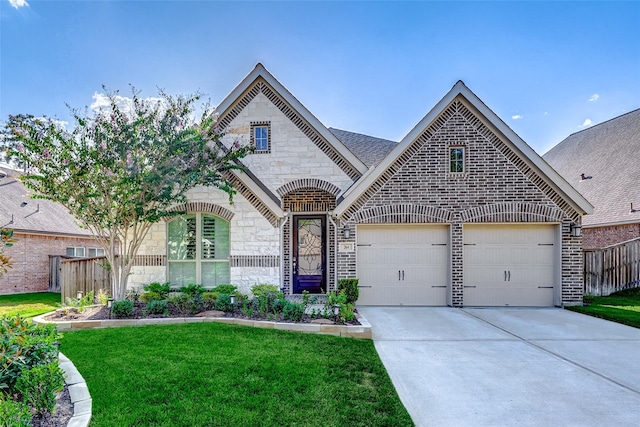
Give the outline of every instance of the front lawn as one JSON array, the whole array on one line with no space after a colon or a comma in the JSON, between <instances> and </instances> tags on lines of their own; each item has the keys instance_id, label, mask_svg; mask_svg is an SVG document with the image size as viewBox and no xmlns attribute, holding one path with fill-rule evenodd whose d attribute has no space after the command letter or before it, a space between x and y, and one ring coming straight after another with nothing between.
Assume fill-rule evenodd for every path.
<instances>
[{"instance_id":1,"label":"front lawn","mask_svg":"<svg viewBox=\"0 0 640 427\"><path fill-rule=\"evenodd\" d=\"M86 380L93 400L92 426L301 426L409 426L414 424L401 403L371 341L262 329L214 323L99 329L64 333L61 349L74 363Z\"/></svg>"},{"instance_id":2,"label":"front lawn","mask_svg":"<svg viewBox=\"0 0 640 427\"><path fill-rule=\"evenodd\" d=\"M570 310L586 314L624 324L638 328L640 328L640 288L628 289L614 293L606 297L595 297L594 301L587 306L566 307Z\"/></svg>"},{"instance_id":3,"label":"front lawn","mask_svg":"<svg viewBox=\"0 0 640 427\"><path fill-rule=\"evenodd\" d=\"M7 315L12 316L20 315L23 318L31 318L41 314L53 311L60 307L61 297L60 293L42 292L40 293L30 293L7 295L0 295L0 317Z\"/></svg>"}]
</instances>

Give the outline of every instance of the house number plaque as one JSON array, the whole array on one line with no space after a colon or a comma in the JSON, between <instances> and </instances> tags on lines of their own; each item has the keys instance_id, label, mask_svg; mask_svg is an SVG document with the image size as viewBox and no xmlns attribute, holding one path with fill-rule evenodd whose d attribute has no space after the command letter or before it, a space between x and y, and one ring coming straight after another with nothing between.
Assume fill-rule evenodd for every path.
<instances>
[{"instance_id":1,"label":"house number plaque","mask_svg":"<svg viewBox=\"0 0 640 427\"><path fill-rule=\"evenodd\" d=\"M338 251L341 252L354 252L355 250L355 246L354 242L340 242L339 244Z\"/></svg>"}]
</instances>

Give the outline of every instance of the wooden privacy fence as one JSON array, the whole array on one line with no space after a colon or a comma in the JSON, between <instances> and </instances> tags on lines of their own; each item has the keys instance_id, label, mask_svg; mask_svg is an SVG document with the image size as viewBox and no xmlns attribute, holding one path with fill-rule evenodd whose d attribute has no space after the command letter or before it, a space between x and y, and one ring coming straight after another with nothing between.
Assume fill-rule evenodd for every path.
<instances>
[{"instance_id":1,"label":"wooden privacy fence","mask_svg":"<svg viewBox=\"0 0 640 427\"><path fill-rule=\"evenodd\" d=\"M59 261L60 267L59 275L60 279L61 297L63 303L69 298L77 298L77 291L82 291L83 296L92 291L97 295L99 289L104 289L107 293L111 294L111 277L110 270L103 267L108 263L106 257L99 257L97 258L80 258L62 259Z\"/></svg>"},{"instance_id":2,"label":"wooden privacy fence","mask_svg":"<svg viewBox=\"0 0 640 427\"><path fill-rule=\"evenodd\" d=\"M584 282L585 286L584 293L593 295L606 296L619 290L640 286L640 238L632 240L615 245L602 249L584 251Z\"/></svg>"}]
</instances>

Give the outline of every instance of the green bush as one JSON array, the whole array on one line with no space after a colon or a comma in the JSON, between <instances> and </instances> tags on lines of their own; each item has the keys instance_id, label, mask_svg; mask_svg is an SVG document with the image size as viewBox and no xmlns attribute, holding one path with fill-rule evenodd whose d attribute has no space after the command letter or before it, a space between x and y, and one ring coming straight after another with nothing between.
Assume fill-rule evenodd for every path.
<instances>
[{"instance_id":1,"label":"green bush","mask_svg":"<svg viewBox=\"0 0 640 427\"><path fill-rule=\"evenodd\" d=\"M65 383L62 370L58 367L58 362L52 362L48 364L37 366L23 372L16 384L16 390L22 394L24 402L33 408L38 415L52 412L56 403L56 393L62 389Z\"/></svg>"},{"instance_id":2,"label":"green bush","mask_svg":"<svg viewBox=\"0 0 640 427\"><path fill-rule=\"evenodd\" d=\"M201 294L197 294L192 297L187 294L179 294L170 297L167 301L175 307L180 314L185 316L195 314L201 311L203 306L203 299Z\"/></svg>"},{"instance_id":3,"label":"green bush","mask_svg":"<svg viewBox=\"0 0 640 427\"><path fill-rule=\"evenodd\" d=\"M9 400L4 400L1 393L0 396L0 426L13 427L27 427L31 426L32 419L32 415L29 407L20 402Z\"/></svg>"},{"instance_id":4,"label":"green bush","mask_svg":"<svg viewBox=\"0 0 640 427\"><path fill-rule=\"evenodd\" d=\"M154 292L160 295L159 300L166 299L171 291L171 287L169 282L162 284L158 282L153 282L143 286L144 291L149 292Z\"/></svg>"},{"instance_id":5,"label":"green bush","mask_svg":"<svg viewBox=\"0 0 640 427\"><path fill-rule=\"evenodd\" d=\"M110 297L106 290L100 288L96 297L97 300L100 305L104 306L108 305L108 300Z\"/></svg>"},{"instance_id":6,"label":"green bush","mask_svg":"<svg viewBox=\"0 0 640 427\"><path fill-rule=\"evenodd\" d=\"M181 292L190 296L193 297L196 295L202 295L206 290L202 285L194 284L189 284L191 285L184 286L180 288L180 292Z\"/></svg>"},{"instance_id":7,"label":"green bush","mask_svg":"<svg viewBox=\"0 0 640 427\"><path fill-rule=\"evenodd\" d=\"M351 304L355 304L355 303L359 297L359 290L358 285L359 279L355 278L346 278L344 279L339 279L338 284L338 291L344 290L347 299L345 303Z\"/></svg>"},{"instance_id":8,"label":"green bush","mask_svg":"<svg viewBox=\"0 0 640 427\"><path fill-rule=\"evenodd\" d=\"M234 310L234 306L231 304L231 300L230 295L225 293L220 293L216 299L215 308L218 310L226 312L231 312Z\"/></svg>"},{"instance_id":9,"label":"green bush","mask_svg":"<svg viewBox=\"0 0 640 427\"><path fill-rule=\"evenodd\" d=\"M586 294L584 295L583 296L583 302L586 304L592 304L596 297L595 295Z\"/></svg>"},{"instance_id":10,"label":"green bush","mask_svg":"<svg viewBox=\"0 0 640 427\"><path fill-rule=\"evenodd\" d=\"M147 312L150 314L163 314L168 311L168 305L167 301L161 300L153 300L149 302L148 302L146 306Z\"/></svg>"},{"instance_id":11,"label":"green bush","mask_svg":"<svg viewBox=\"0 0 640 427\"><path fill-rule=\"evenodd\" d=\"M230 295L233 294L237 294L237 287L233 285L227 284L221 284L211 289L211 292L216 292L220 294L226 294Z\"/></svg>"},{"instance_id":12,"label":"green bush","mask_svg":"<svg viewBox=\"0 0 640 427\"><path fill-rule=\"evenodd\" d=\"M140 301L141 301L148 304L149 303L153 301L157 301L165 299L161 296L161 294L160 293L153 291L149 291L144 293L140 296Z\"/></svg>"},{"instance_id":13,"label":"green bush","mask_svg":"<svg viewBox=\"0 0 640 427\"><path fill-rule=\"evenodd\" d=\"M126 290L125 299L130 301L134 303L138 302L141 295L141 290L138 288L131 288Z\"/></svg>"},{"instance_id":14,"label":"green bush","mask_svg":"<svg viewBox=\"0 0 640 427\"><path fill-rule=\"evenodd\" d=\"M259 297L269 292L276 293L277 293L281 290L276 285L270 284L256 284L251 287L251 292L254 297Z\"/></svg>"},{"instance_id":15,"label":"green bush","mask_svg":"<svg viewBox=\"0 0 640 427\"><path fill-rule=\"evenodd\" d=\"M290 320L295 322L299 322L303 319L305 310L304 304L292 302L288 300L283 309L283 318L286 320Z\"/></svg>"},{"instance_id":16,"label":"green bush","mask_svg":"<svg viewBox=\"0 0 640 427\"><path fill-rule=\"evenodd\" d=\"M130 300L124 300L120 301L114 301L112 308L112 312L115 317L120 318L130 317L133 313L134 303Z\"/></svg>"},{"instance_id":17,"label":"green bush","mask_svg":"<svg viewBox=\"0 0 640 427\"><path fill-rule=\"evenodd\" d=\"M214 309L215 307L216 300L220 293L216 292L206 292L202 294L203 304L203 309L208 310Z\"/></svg>"},{"instance_id":18,"label":"green bush","mask_svg":"<svg viewBox=\"0 0 640 427\"><path fill-rule=\"evenodd\" d=\"M37 325L26 321L18 317L5 317L0 320L0 388L6 392L12 393L15 385L23 370L30 369L39 365L45 365L58 360L58 345L57 341L61 336L54 325Z\"/></svg>"}]
</instances>

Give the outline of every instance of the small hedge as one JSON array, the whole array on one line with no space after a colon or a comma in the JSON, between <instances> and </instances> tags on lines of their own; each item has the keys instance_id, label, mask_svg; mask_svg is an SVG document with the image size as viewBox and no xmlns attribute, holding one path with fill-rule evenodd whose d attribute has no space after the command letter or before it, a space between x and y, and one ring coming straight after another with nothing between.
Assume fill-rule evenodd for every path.
<instances>
[{"instance_id":1,"label":"small hedge","mask_svg":"<svg viewBox=\"0 0 640 427\"><path fill-rule=\"evenodd\" d=\"M339 279L338 284L338 291L344 290L344 292L347 298L346 303L349 304L355 304L355 303L359 297L359 290L358 285L359 279L355 278L346 278L342 279Z\"/></svg>"}]
</instances>

